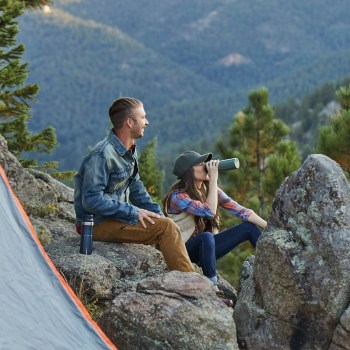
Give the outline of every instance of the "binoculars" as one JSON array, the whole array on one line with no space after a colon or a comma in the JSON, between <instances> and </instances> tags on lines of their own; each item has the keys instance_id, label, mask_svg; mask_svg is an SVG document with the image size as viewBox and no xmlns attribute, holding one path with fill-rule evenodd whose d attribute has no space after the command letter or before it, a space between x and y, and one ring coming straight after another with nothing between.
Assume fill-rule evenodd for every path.
<instances>
[{"instance_id":1,"label":"binoculars","mask_svg":"<svg viewBox=\"0 0 350 350\"><path fill-rule=\"evenodd\" d=\"M229 158L231 159L220 160L218 168L219 171L224 171L229 170L238 169L240 165L239 159L237 158Z\"/></svg>"}]
</instances>

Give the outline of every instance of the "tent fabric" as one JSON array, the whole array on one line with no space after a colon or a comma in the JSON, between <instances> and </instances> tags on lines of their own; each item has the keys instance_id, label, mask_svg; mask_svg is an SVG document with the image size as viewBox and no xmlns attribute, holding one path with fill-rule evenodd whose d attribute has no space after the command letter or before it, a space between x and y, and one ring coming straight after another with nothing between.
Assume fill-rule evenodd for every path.
<instances>
[{"instance_id":1,"label":"tent fabric","mask_svg":"<svg viewBox=\"0 0 350 350\"><path fill-rule=\"evenodd\" d=\"M85 349L117 349L92 319L80 301L56 269L41 245L30 221L19 201L13 192L3 169L0 164L0 325L0 349L9 350L23 349L44 350Z\"/></svg>"}]
</instances>

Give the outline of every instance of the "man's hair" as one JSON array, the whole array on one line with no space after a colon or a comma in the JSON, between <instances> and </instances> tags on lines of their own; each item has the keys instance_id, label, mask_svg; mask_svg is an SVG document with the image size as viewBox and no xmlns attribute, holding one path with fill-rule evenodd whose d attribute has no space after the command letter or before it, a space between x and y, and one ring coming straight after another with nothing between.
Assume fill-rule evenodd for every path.
<instances>
[{"instance_id":1,"label":"man's hair","mask_svg":"<svg viewBox=\"0 0 350 350\"><path fill-rule=\"evenodd\" d=\"M142 102L134 98L127 97L123 97L113 101L113 102L109 109L109 116L114 128L117 130L121 129L123 125L125 120L129 117L131 117L131 114L132 110L141 106L142 106Z\"/></svg>"}]
</instances>

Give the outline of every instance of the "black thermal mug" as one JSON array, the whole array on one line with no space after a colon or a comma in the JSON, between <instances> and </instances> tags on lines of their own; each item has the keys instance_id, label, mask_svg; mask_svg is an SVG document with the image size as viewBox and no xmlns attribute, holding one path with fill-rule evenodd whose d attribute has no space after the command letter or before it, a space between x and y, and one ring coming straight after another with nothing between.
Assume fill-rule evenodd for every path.
<instances>
[{"instance_id":1,"label":"black thermal mug","mask_svg":"<svg viewBox=\"0 0 350 350\"><path fill-rule=\"evenodd\" d=\"M81 234L80 249L80 253L82 254L89 255L92 253L93 231L93 215L85 215L83 220L81 223Z\"/></svg>"}]
</instances>

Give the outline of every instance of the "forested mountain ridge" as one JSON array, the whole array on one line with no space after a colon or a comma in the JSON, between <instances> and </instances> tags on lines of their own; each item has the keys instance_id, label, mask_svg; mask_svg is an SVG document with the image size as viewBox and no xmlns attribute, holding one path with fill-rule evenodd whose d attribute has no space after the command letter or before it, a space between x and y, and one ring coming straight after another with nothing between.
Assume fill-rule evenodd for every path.
<instances>
[{"instance_id":1,"label":"forested mountain ridge","mask_svg":"<svg viewBox=\"0 0 350 350\"><path fill-rule=\"evenodd\" d=\"M26 59L30 62L30 81L41 84L39 100L33 107L33 117L30 128L39 129L51 123L56 128L60 145L53 157L60 161L64 169L76 168L88 146L93 144L103 136L109 128L107 110L111 101L121 95L132 95L144 101L150 122L143 144L155 136L160 140L159 156L178 152L180 148L204 144L209 148L214 144L215 138L232 119L235 113L245 105L248 91L262 85L268 86L272 102L286 101L290 97L300 98L305 94L326 81L336 81L350 74L350 28L348 21L350 10L345 0L298 2L287 3L280 1L231 1L227 0L175 1L150 1L141 4L137 1L54 0L51 13L30 13L21 18L21 34L19 38L27 47Z\"/></svg>"},{"instance_id":2,"label":"forested mountain ridge","mask_svg":"<svg viewBox=\"0 0 350 350\"><path fill-rule=\"evenodd\" d=\"M280 1L195 0L165 1L160 3L156 0L148 1L141 6L136 0L128 3L121 0L106 0L99 6L100 0L90 0L82 9L81 3L74 2L65 8L84 18L93 19L119 28L147 46L179 63L188 67L204 76L228 86L250 86L253 80L267 81L286 73L285 68L297 69L320 58L319 54L323 51L323 57L344 50L344 44L350 44L348 16L348 3L344 0L332 2L325 0L315 0L307 2L297 1L288 2ZM272 67L265 67L266 63Z\"/></svg>"},{"instance_id":3,"label":"forested mountain ridge","mask_svg":"<svg viewBox=\"0 0 350 350\"><path fill-rule=\"evenodd\" d=\"M62 165L68 168L77 166L82 155L88 147L104 135L109 128L107 110L112 100L122 95L142 96L146 106L160 107L174 99L181 100L189 95L197 98L206 95L220 86L176 64L138 43L116 29L90 21L84 21L63 12L54 10L48 17L34 13L24 16L22 25L26 26L25 34L29 36L33 46L29 43L27 47L35 47L37 51L33 57L29 57L31 71L29 81L40 82L41 90L38 103L33 105L33 126L38 129L50 124L56 127L59 141L61 144L56 153ZM67 151L78 160L66 159ZM174 86L182 86L174 92ZM38 41L38 33L43 33ZM190 86L187 81L193 82Z\"/></svg>"}]
</instances>

